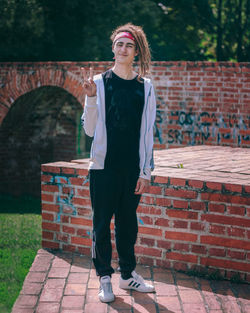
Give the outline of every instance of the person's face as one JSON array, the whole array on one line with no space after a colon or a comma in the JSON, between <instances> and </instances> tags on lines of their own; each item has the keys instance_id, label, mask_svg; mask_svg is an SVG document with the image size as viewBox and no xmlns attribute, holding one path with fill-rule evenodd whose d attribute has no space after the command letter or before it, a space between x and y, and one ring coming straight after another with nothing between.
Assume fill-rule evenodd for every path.
<instances>
[{"instance_id":1,"label":"person's face","mask_svg":"<svg viewBox=\"0 0 250 313\"><path fill-rule=\"evenodd\" d=\"M117 63L130 64L133 62L135 56L137 55L135 42L134 41L130 39L125 37L126 38L119 38L119 39L115 41L115 43L112 48L115 58L115 60Z\"/></svg>"}]
</instances>

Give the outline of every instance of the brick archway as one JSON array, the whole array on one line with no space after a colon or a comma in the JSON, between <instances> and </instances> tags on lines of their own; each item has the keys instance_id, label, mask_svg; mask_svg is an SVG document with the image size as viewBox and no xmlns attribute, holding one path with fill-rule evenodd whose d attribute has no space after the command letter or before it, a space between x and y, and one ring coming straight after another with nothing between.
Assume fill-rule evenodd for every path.
<instances>
[{"instance_id":1,"label":"brick archway","mask_svg":"<svg viewBox=\"0 0 250 313\"><path fill-rule=\"evenodd\" d=\"M43 62L27 63L23 62L17 63L7 63L0 63L0 125L14 102L21 96L39 87L46 86L56 86L64 89L75 97L81 105L83 105L85 96L82 90L81 85L82 81L80 73L80 68L83 67L89 68L92 63L86 62ZM95 64L95 70L104 70L112 63L104 62L103 67L97 66Z\"/></svg>"},{"instance_id":2,"label":"brick archway","mask_svg":"<svg viewBox=\"0 0 250 313\"><path fill-rule=\"evenodd\" d=\"M249 105L250 101L249 82L250 63L218 62L195 62L183 61L170 62L152 62L152 78L155 88L157 100L157 117L155 126L155 147L160 149L203 144L239 147L250 147L250 114ZM88 68L92 63L95 73L100 73L111 67L113 62L15 62L0 63L0 125L14 101L23 94L41 86L55 86L63 88L70 93L83 105L84 101L81 85L80 70L82 66Z\"/></svg>"}]
</instances>

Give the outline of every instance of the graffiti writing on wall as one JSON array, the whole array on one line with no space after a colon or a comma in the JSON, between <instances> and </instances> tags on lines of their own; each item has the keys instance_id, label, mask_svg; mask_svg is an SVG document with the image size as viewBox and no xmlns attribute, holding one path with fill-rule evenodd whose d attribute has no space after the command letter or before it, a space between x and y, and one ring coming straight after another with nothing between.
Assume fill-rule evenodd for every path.
<instances>
[{"instance_id":1,"label":"graffiti writing on wall","mask_svg":"<svg viewBox=\"0 0 250 313\"><path fill-rule=\"evenodd\" d=\"M75 216L77 212L76 208L72 202L72 200L74 196L74 190L67 176L56 176L54 177L53 178L53 183L57 183L59 190L56 203L57 204L59 205L59 211L57 215L57 222L61 222L61 214L64 212L70 213ZM69 189L67 196L65 196L63 192L63 188L66 184L67 185Z\"/></svg>"},{"instance_id":2,"label":"graffiti writing on wall","mask_svg":"<svg viewBox=\"0 0 250 313\"><path fill-rule=\"evenodd\" d=\"M241 146L242 143L250 142L250 137L249 133L243 131L249 131L250 127L250 116L246 116L244 119L240 114L214 113L204 111L202 112L193 112L191 108L187 111L183 110L179 110L167 112L163 110L157 110L155 129L155 138L157 138L161 144L186 144L190 145L203 144L210 140L215 144L219 144L223 142L223 140L229 140L234 142L236 146ZM170 125L174 126L171 129Z\"/></svg>"}]
</instances>

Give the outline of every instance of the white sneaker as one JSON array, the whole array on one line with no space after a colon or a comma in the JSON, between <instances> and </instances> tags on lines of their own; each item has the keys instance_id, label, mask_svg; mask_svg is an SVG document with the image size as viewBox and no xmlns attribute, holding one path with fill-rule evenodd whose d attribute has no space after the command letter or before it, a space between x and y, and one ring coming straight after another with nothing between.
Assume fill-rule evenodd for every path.
<instances>
[{"instance_id":1,"label":"white sneaker","mask_svg":"<svg viewBox=\"0 0 250 313\"><path fill-rule=\"evenodd\" d=\"M154 286L151 285L144 282L143 278L134 271L131 273L133 277L130 278L126 280L122 279L122 277L120 277L119 286L122 289L131 289L136 290L140 292L144 292L146 293L150 292L154 292L155 290Z\"/></svg>"},{"instance_id":2,"label":"white sneaker","mask_svg":"<svg viewBox=\"0 0 250 313\"><path fill-rule=\"evenodd\" d=\"M113 293L111 281L110 275L109 277L108 275L106 276L101 277L100 282L99 294L98 295L101 302L110 302L114 301L115 297Z\"/></svg>"}]
</instances>

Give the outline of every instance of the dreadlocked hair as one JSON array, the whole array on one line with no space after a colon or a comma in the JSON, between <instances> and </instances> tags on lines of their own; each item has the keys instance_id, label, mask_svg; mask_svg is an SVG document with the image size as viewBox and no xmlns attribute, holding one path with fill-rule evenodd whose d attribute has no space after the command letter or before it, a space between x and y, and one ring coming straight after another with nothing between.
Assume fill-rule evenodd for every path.
<instances>
[{"instance_id":1,"label":"dreadlocked hair","mask_svg":"<svg viewBox=\"0 0 250 313\"><path fill-rule=\"evenodd\" d=\"M140 78L148 74L150 74L150 69L151 55L149 45L145 34L142 28L142 27L134 25L131 23L127 23L127 24L117 27L112 33L110 38L112 42L113 42L117 34L121 32L129 32L135 39L136 47L137 52L138 50L139 60L139 78Z\"/></svg>"}]
</instances>

